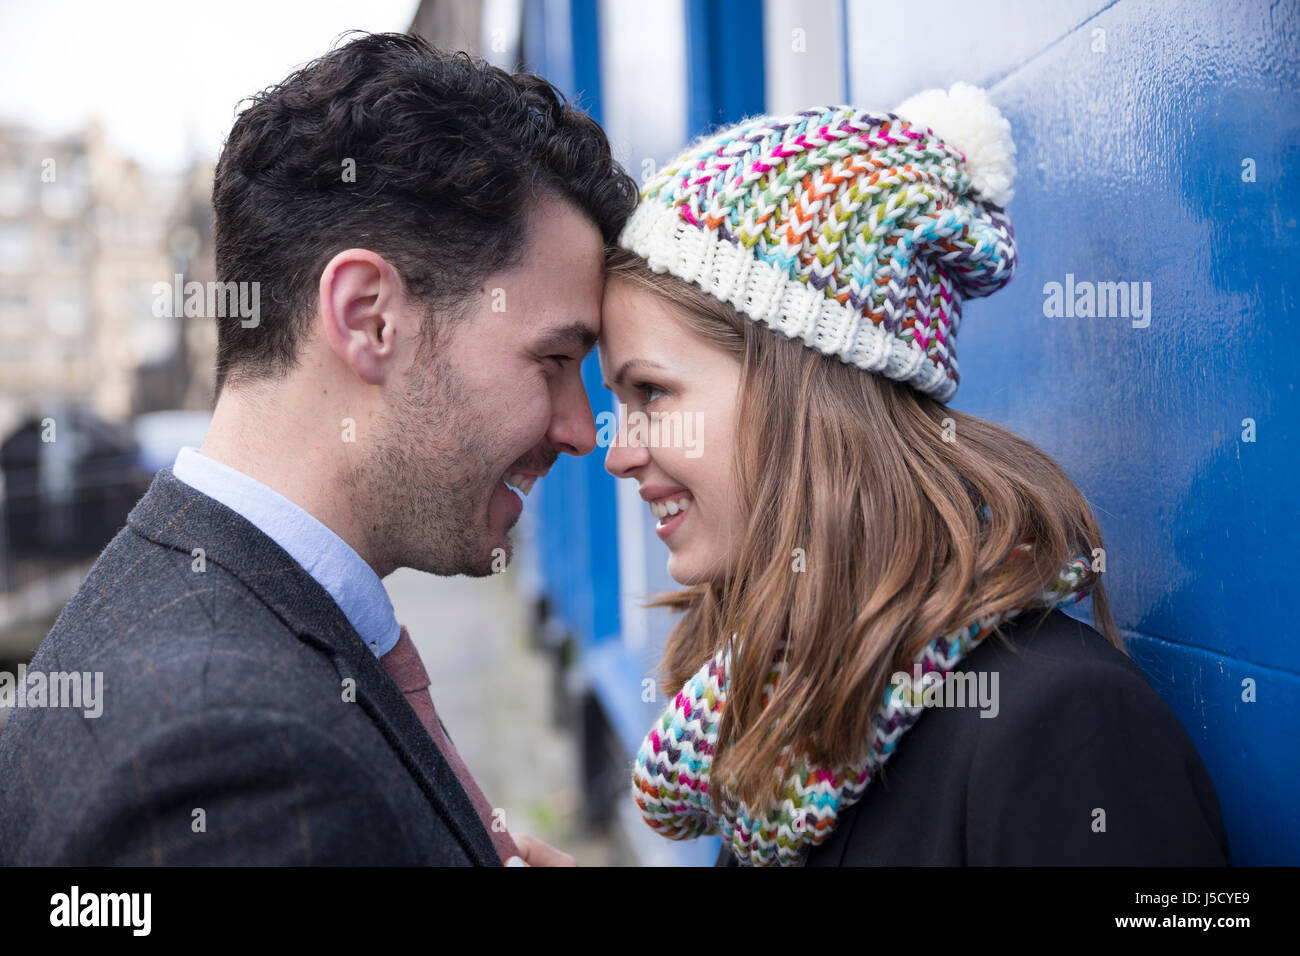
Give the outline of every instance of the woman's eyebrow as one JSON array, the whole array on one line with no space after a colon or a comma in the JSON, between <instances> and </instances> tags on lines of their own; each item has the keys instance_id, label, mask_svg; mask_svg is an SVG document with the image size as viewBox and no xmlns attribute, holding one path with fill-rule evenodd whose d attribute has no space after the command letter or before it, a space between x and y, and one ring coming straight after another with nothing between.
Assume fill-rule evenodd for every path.
<instances>
[{"instance_id":1,"label":"woman's eyebrow","mask_svg":"<svg viewBox=\"0 0 1300 956\"><path fill-rule=\"evenodd\" d=\"M665 367L658 363L647 359L630 359L622 364L614 377L614 381L615 385L622 386L625 375L631 369L640 367L651 368L659 370L665 370ZM607 390L612 390L612 386L606 381L602 383Z\"/></svg>"}]
</instances>

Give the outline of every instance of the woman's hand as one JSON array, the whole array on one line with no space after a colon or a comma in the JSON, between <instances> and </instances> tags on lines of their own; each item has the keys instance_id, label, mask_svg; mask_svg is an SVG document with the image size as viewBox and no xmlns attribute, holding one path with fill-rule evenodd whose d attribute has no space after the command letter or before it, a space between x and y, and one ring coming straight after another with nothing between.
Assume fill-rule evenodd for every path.
<instances>
[{"instance_id":1,"label":"woman's hand","mask_svg":"<svg viewBox=\"0 0 1300 956\"><path fill-rule=\"evenodd\" d=\"M521 854L506 861L506 866L559 866L574 867L578 865L574 857L552 847L540 840L525 834L510 834Z\"/></svg>"}]
</instances>

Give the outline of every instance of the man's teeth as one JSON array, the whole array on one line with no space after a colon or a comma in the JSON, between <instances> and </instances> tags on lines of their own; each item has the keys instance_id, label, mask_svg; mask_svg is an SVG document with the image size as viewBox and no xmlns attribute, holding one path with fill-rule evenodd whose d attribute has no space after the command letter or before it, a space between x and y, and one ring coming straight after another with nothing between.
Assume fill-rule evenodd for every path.
<instances>
[{"instance_id":1,"label":"man's teeth","mask_svg":"<svg viewBox=\"0 0 1300 956\"><path fill-rule=\"evenodd\" d=\"M653 515L660 519L676 515L689 509L694 500L688 495L681 495L673 498L662 499L649 502L649 507Z\"/></svg>"},{"instance_id":2,"label":"man's teeth","mask_svg":"<svg viewBox=\"0 0 1300 956\"><path fill-rule=\"evenodd\" d=\"M505 483L519 490L525 497L529 494L537 480L535 476L527 476L515 473L506 476Z\"/></svg>"}]
</instances>

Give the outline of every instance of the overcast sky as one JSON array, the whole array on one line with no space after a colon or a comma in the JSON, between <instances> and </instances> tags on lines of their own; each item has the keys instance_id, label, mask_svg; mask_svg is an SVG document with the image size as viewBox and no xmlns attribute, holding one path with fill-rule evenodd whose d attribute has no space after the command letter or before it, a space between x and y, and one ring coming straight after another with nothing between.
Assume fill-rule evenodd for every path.
<instances>
[{"instance_id":1,"label":"overcast sky","mask_svg":"<svg viewBox=\"0 0 1300 956\"><path fill-rule=\"evenodd\" d=\"M214 161L232 121L238 100L284 78L294 67L325 53L344 30L406 31L418 0L225 0L203 3L172 0L0 0L0 122L19 122L53 134L79 129L94 114L101 116L115 150L160 170L178 170L195 151Z\"/></svg>"}]
</instances>

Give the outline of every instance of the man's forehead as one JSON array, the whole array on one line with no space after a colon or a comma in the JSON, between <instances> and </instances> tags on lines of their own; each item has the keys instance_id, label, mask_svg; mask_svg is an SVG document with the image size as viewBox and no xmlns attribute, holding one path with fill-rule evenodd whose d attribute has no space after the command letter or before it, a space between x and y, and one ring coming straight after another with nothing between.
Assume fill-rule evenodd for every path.
<instances>
[{"instance_id":1,"label":"man's forehead","mask_svg":"<svg viewBox=\"0 0 1300 956\"><path fill-rule=\"evenodd\" d=\"M534 271L543 270L567 288L589 281L603 286L604 273L605 243L595 222L571 201L561 196L547 195L532 203L526 214L525 252L516 267Z\"/></svg>"}]
</instances>

